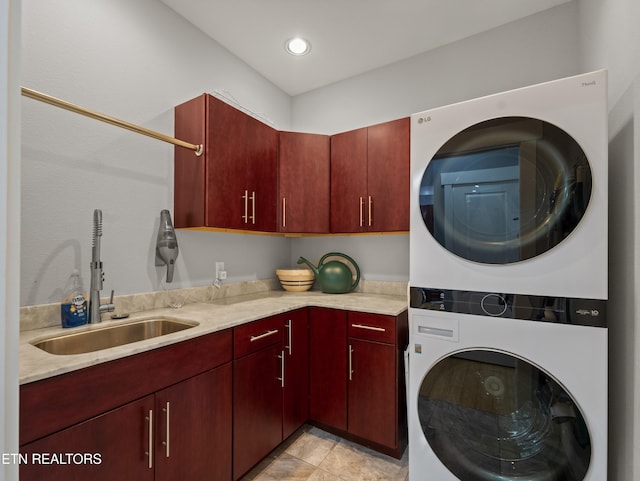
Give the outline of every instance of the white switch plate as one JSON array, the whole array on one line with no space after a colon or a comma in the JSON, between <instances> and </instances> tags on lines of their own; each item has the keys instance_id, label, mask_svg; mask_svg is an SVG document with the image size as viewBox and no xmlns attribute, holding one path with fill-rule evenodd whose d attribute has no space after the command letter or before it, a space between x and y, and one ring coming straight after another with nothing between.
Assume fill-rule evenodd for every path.
<instances>
[{"instance_id":1,"label":"white switch plate","mask_svg":"<svg viewBox=\"0 0 640 481\"><path fill-rule=\"evenodd\" d=\"M225 267L224 262L219 261L215 263L215 279L216 281L223 280L227 279L227 272L225 271Z\"/></svg>"}]
</instances>

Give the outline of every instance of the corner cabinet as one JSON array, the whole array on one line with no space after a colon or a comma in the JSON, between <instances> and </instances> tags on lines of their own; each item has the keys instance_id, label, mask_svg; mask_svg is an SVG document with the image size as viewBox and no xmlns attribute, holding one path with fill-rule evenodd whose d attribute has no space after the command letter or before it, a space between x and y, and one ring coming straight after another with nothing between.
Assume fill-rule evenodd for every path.
<instances>
[{"instance_id":1,"label":"corner cabinet","mask_svg":"<svg viewBox=\"0 0 640 481\"><path fill-rule=\"evenodd\" d=\"M278 183L279 193L278 228L280 232L291 233L328 233L330 228L329 218L330 198L330 172L329 155L330 137L326 135L291 132L279 132L279 178Z\"/></svg>"},{"instance_id":2,"label":"corner cabinet","mask_svg":"<svg viewBox=\"0 0 640 481\"><path fill-rule=\"evenodd\" d=\"M202 95L175 107L175 136L191 143L204 145L204 154L199 157L189 150L175 146L174 165L174 225L178 228L195 228L204 227L245 231L313 234L379 232L403 232L409 229L409 180L410 120L405 118L330 136L318 134L279 131L210 94Z\"/></svg>"},{"instance_id":3,"label":"corner cabinet","mask_svg":"<svg viewBox=\"0 0 640 481\"><path fill-rule=\"evenodd\" d=\"M204 154L197 158L193 152L179 147L175 147L174 190L174 225L179 228L190 227L211 227L271 232L276 231L278 144L278 131L228 104L207 93L175 107L175 136L197 144L204 144Z\"/></svg>"},{"instance_id":4,"label":"corner cabinet","mask_svg":"<svg viewBox=\"0 0 640 481\"><path fill-rule=\"evenodd\" d=\"M409 231L410 172L410 118L404 118L331 136L331 233L382 232Z\"/></svg>"},{"instance_id":5,"label":"corner cabinet","mask_svg":"<svg viewBox=\"0 0 640 481\"><path fill-rule=\"evenodd\" d=\"M322 428L397 458L401 457L407 442L406 397L403 354L408 342L408 320L406 311L398 316L392 316L319 308L310 308L310 421Z\"/></svg>"}]
</instances>

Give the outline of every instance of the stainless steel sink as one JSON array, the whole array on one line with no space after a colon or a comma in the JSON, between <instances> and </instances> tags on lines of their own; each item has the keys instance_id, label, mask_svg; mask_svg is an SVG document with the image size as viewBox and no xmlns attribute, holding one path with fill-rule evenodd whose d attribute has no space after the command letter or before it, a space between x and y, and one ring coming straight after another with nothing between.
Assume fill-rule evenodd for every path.
<instances>
[{"instance_id":1,"label":"stainless steel sink","mask_svg":"<svg viewBox=\"0 0 640 481\"><path fill-rule=\"evenodd\" d=\"M199 325L195 322L183 321L162 318L156 318L137 321L91 330L74 333L65 334L33 342L33 345L49 353L59 355L66 355L86 353L123 345L181 331Z\"/></svg>"}]
</instances>

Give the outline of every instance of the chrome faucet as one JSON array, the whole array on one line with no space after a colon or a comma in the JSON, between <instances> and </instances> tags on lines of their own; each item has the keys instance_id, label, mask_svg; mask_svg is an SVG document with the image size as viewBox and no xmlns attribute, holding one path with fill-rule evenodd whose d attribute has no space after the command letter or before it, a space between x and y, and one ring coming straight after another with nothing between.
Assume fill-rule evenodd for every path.
<instances>
[{"instance_id":1,"label":"chrome faucet","mask_svg":"<svg viewBox=\"0 0 640 481\"><path fill-rule=\"evenodd\" d=\"M101 322L101 313L114 311L115 307L113 302L114 290L111 291L111 297L108 304L100 305L100 292L103 288L104 274L102 270L102 263L100 259L100 239L102 235L102 211L95 208L93 222L94 221L92 251L92 260L90 265L91 269L91 277L89 315L89 323L96 323Z\"/></svg>"}]
</instances>

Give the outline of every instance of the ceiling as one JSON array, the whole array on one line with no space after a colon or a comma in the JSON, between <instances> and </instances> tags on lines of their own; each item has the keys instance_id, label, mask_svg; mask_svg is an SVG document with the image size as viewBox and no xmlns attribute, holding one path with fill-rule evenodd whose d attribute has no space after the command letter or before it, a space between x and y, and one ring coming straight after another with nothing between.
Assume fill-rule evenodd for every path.
<instances>
[{"instance_id":1,"label":"ceiling","mask_svg":"<svg viewBox=\"0 0 640 481\"><path fill-rule=\"evenodd\" d=\"M160 0L287 93L294 96L430 50L567 2L572 0ZM302 36L311 42L312 47L309 54L297 57L289 55L284 48L285 40L295 36Z\"/></svg>"}]
</instances>

